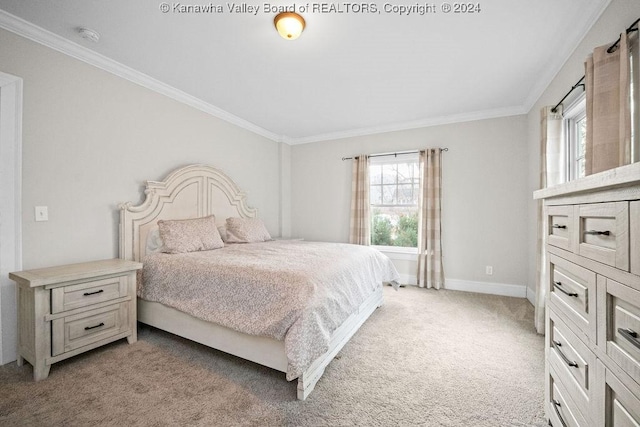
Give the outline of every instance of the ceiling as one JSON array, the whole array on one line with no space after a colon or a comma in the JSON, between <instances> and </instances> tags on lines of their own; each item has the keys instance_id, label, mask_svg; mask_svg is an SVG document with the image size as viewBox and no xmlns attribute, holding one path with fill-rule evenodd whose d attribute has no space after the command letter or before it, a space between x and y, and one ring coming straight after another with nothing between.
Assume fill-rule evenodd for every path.
<instances>
[{"instance_id":1,"label":"ceiling","mask_svg":"<svg viewBox=\"0 0 640 427\"><path fill-rule=\"evenodd\" d=\"M320 3L281 0L232 2L188 0L184 3L168 1L170 12L160 12L161 0L0 0L0 10L6 11L0 25L10 29L13 16L20 18L18 28L41 26L40 36L52 33L74 43L66 44L78 52L77 44L96 53L103 65L107 60L157 80L199 108L271 138L292 144L453 122L526 113L611 0L486 0L479 3L481 10L474 13L443 13L441 0L434 3L406 2L406 5L430 5L436 13L402 15L386 10L384 0L371 2L380 13L356 11L362 3ZM279 37L272 22L276 11L264 11L267 4L303 6L321 4L332 6L343 13L315 11L302 13L308 25L300 38L292 42ZM223 13L181 13L181 5L221 5ZM97 44L79 37L78 26L90 27L102 36ZM256 14L228 11L230 6L253 5L261 7ZM386 4L399 5L397 0Z\"/></svg>"}]
</instances>

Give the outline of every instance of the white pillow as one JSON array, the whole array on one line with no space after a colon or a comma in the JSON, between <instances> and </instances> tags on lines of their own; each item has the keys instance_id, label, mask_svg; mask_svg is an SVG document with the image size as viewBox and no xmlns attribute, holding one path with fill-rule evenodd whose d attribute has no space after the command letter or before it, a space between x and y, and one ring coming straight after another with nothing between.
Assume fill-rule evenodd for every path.
<instances>
[{"instance_id":1,"label":"white pillow","mask_svg":"<svg viewBox=\"0 0 640 427\"><path fill-rule=\"evenodd\" d=\"M145 248L145 253L148 254L159 252L161 252L163 247L163 242L160 236L159 227L155 227L149 231L147 235L146 243Z\"/></svg>"},{"instance_id":2,"label":"white pillow","mask_svg":"<svg viewBox=\"0 0 640 427\"><path fill-rule=\"evenodd\" d=\"M241 243L264 242L272 239L262 220L257 218L239 218L234 217L226 219L226 243Z\"/></svg>"}]
</instances>

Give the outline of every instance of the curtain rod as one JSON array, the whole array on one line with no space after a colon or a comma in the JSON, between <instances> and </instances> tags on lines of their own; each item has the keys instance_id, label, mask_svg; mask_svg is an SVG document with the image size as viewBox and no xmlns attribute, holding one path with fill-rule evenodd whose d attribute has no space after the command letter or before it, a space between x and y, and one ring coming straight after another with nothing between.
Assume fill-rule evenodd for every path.
<instances>
[{"instance_id":1,"label":"curtain rod","mask_svg":"<svg viewBox=\"0 0 640 427\"><path fill-rule=\"evenodd\" d=\"M427 149L424 150L410 151L391 153L374 154L367 156L370 157L378 157L389 156L393 156L397 157L398 155L409 154L416 154L426 150ZM343 157L342 160L351 160L355 158L358 158L358 156L354 157ZM448 151L448 148L440 148L441 151Z\"/></svg>"},{"instance_id":2,"label":"curtain rod","mask_svg":"<svg viewBox=\"0 0 640 427\"><path fill-rule=\"evenodd\" d=\"M574 85L571 88L566 94L551 110L551 112L556 113L557 109L570 94L578 87L582 86L584 90L585 84L581 82L585 79L585 76L581 76L583 77ZM639 30L636 27L640 21L640 18L639 18L630 25L626 30L626 34ZM611 53L615 51L615 49L618 45L621 39L621 35L607 50L607 53Z\"/></svg>"},{"instance_id":3,"label":"curtain rod","mask_svg":"<svg viewBox=\"0 0 640 427\"><path fill-rule=\"evenodd\" d=\"M584 90L585 85L586 84L582 83L585 78L584 74L579 81L574 85L571 88L565 95L551 110L551 112L556 113L557 109L572 92L577 88L581 86L582 86Z\"/></svg>"},{"instance_id":4,"label":"curtain rod","mask_svg":"<svg viewBox=\"0 0 640 427\"><path fill-rule=\"evenodd\" d=\"M633 28L640 22L640 18L638 18L631 26L627 28L626 33L628 34L631 32L638 31L638 28ZM607 53L612 53L618 45L621 40L621 36L619 36L615 43L607 49Z\"/></svg>"}]
</instances>

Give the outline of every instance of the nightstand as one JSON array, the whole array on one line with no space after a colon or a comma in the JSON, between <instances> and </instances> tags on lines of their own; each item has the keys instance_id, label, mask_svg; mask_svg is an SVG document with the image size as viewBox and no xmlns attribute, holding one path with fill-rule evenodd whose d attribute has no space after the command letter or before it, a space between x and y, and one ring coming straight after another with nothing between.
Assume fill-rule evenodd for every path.
<instances>
[{"instance_id":1,"label":"nightstand","mask_svg":"<svg viewBox=\"0 0 640 427\"><path fill-rule=\"evenodd\" d=\"M136 316L136 270L143 268L141 263L117 259L67 265L10 273L8 277L18 284L18 367L26 360L33 366L34 380L38 381L47 378L51 364L125 337L130 344L137 341Z\"/></svg>"}]
</instances>

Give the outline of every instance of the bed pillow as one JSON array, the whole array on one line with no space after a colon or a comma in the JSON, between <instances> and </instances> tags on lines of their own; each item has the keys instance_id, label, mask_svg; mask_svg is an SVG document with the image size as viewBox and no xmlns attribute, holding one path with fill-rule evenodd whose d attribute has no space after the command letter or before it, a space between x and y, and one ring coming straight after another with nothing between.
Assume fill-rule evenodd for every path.
<instances>
[{"instance_id":1,"label":"bed pillow","mask_svg":"<svg viewBox=\"0 0 640 427\"><path fill-rule=\"evenodd\" d=\"M247 243L268 241L272 239L264 224L261 219L255 218L239 218L234 217L226 219L226 243Z\"/></svg>"},{"instance_id":2,"label":"bed pillow","mask_svg":"<svg viewBox=\"0 0 640 427\"><path fill-rule=\"evenodd\" d=\"M226 223L224 224L216 226L221 237L223 242L227 242L227 236L226 227Z\"/></svg>"},{"instance_id":3,"label":"bed pillow","mask_svg":"<svg viewBox=\"0 0 640 427\"><path fill-rule=\"evenodd\" d=\"M212 215L207 217L182 220L159 220L158 225L161 239L164 245L162 252L167 253L180 253L210 250L225 247L215 223L215 217Z\"/></svg>"},{"instance_id":4,"label":"bed pillow","mask_svg":"<svg viewBox=\"0 0 640 427\"><path fill-rule=\"evenodd\" d=\"M145 248L145 253L148 254L154 253L161 252L164 245L160 236L160 232L157 226L148 231Z\"/></svg>"}]
</instances>

